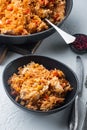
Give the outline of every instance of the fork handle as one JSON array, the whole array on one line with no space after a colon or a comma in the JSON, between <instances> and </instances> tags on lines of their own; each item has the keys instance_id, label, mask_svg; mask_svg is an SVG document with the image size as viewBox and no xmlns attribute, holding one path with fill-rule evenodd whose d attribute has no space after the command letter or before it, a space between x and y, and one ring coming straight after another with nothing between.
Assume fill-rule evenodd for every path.
<instances>
[{"instance_id":1,"label":"fork handle","mask_svg":"<svg viewBox=\"0 0 87 130\"><path fill-rule=\"evenodd\" d=\"M87 103L86 101L85 110L85 115L84 113L85 116L83 124L82 130L87 130Z\"/></svg>"}]
</instances>

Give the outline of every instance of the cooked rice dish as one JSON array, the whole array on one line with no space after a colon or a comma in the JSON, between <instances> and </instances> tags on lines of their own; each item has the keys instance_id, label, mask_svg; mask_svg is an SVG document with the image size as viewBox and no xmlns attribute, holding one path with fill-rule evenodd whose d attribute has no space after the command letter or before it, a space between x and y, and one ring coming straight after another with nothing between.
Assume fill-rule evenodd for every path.
<instances>
[{"instance_id":1,"label":"cooked rice dish","mask_svg":"<svg viewBox=\"0 0 87 130\"><path fill-rule=\"evenodd\" d=\"M66 0L0 0L0 32L1 34L14 35L26 35L39 32L45 30L49 28L47 23L46 23L44 19L47 18L52 22L55 24L59 23L60 22L64 19L65 15Z\"/></svg>"},{"instance_id":2,"label":"cooked rice dish","mask_svg":"<svg viewBox=\"0 0 87 130\"><path fill-rule=\"evenodd\" d=\"M57 106L59 106L64 103L65 98L67 93L71 91L72 89L71 85L70 84L66 79L64 73L60 70L55 68L55 69L50 70L46 69L43 65L33 62L31 62L28 64L18 68L18 72L13 74L10 78L9 77L8 83L10 86L11 90L11 94L15 99L16 101L25 107L29 109L44 111L47 111L52 109L56 107Z\"/></svg>"}]
</instances>

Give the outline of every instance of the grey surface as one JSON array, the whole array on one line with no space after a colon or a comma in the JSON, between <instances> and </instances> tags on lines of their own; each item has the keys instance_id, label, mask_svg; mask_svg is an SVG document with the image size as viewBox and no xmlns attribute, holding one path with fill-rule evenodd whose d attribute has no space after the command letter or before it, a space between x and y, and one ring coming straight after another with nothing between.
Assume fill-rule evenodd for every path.
<instances>
[{"instance_id":1,"label":"grey surface","mask_svg":"<svg viewBox=\"0 0 87 130\"><path fill-rule=\"evenodd\" d=\"M36 116L30 113L27 113L21 110L14 105L7 96L4 90L2 80L2 74L5 67L7 63L8 63L14 59L21 56L21 55L14 53L8 53L8 54L5 60L1 66L0 64L0 130L68 130L68 123L67 118L68 120L69 109L66 109L65 112L53 114L54 115L44 116ZM37 50L35 54L37 54L51 57L60 61L66 64L72 69L76 72L76 58L77 54L76 54L70 50L69 46L64 43L64 42L58 34L59 33L56 33L51 36L43 41L43 42ZM82 33L87 34L87 0L73 0L73 8L71 13L67 20L62 27L64 30L72 34L78 33ZM87 99L87 87L86 89L84 85L83 94L83 98L81 99L82 105L82 106L80 109L81 113L79 116L80 121L79 122L79 130L81 130L82 122L83 124L84 112L84 105ZM81 57L84 63L85 71L85 77L87 74L87 54L83 54L85 55L81 55Z\"/></svg>"}]
</instances>

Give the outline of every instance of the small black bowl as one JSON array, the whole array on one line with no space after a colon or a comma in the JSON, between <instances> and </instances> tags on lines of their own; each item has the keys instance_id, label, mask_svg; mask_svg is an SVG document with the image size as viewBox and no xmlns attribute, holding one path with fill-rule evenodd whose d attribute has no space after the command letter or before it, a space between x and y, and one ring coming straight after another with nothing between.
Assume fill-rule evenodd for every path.
<instances>
[{"instance_id":1,"label":"small black bowl","mask_svg":"<svg viewBox=\"0 0 87 130\"><path fill-rule=\"evenodd\" d=\"M77 78L75 74L69 67L62 63L54 59L43 56L35 55L27 55L29 56L24 56L17 59L9 63L6 67L3 73L3 81L5 90L8 96L14 104L15 104L20 108L28 112L33 112L35 115L35 113L40 114L45 114L43 115L50 114L51 114L62 110L71 105L75 98L77 94L77 90L78 82ZM35 110L28 109L23 106L15 101L14 97L11 94L10 86L8 84L8 80L9 78L12 74L17 72L18 67L25 65L30 62L33 61L43 65L44 66L48 69L52 69L56 68L61 70L65 73L66 77L66 78L70 83L73 88L73 90L66 95L68 96L66 96L64 104L59 107L57 107L53 109L46 112Z\"/></svg>"},{"instance_id":2,"label":"small black bowl","mask_svg":"<svg viewBox=\"0 0 87 130\"><path fill-rule=\"evenodd\" d=\"M78 54L82 54L87 53L87 35L83 34L79 33L81 34L75 34L73 35L77 38L76 39L73 43L69 44L70 47L72 51ZM80 48L74 46L76 45L80 45Z\"/></svg>"}]
</instances>

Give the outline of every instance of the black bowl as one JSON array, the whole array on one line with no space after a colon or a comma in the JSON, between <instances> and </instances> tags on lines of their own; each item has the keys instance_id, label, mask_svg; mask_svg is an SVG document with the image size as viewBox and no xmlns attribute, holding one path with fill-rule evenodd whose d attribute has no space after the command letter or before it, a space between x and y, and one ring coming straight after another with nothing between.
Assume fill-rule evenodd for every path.
<instances>
[{"instance_id":1,"label":"black bowl","mask_svg":"<svg viewBox=\"0 0 87 130\"><path fill-rule=\"evenodd\" d=\"M44 56L34 55L27 55L29 56L24 56L13 61L7 65L3 73L3 81L5 90L8 96L13 102L15 104L22 109L28 112L30 112L42 114L51 114L62 110L71 105L74 100L77 93L77 90L78 82L77 78L75 74L69 67L62 63L58 61ZM53 109L46 112L35 110L28 109L23 106L15 101L14 97L12 97L10 87L7 82L8 82L9 77L15 72L16 74L18 67L25 65L30 62L32 61L37 62L37 63L42 64L48 69L52 69L57 68L61 70L65 73L66 77L66 78L70 83L73 88L73 90L66 95L68 96L66 96L64 104L59 107L57 107Z\"/></svg>"},{"instance_id":2,"label":"black bowl","mask_svg":"<svg viewBox=\"0 0 87 130\"><path fill-rule=\"evenodd\" d=\"M47 37L54 33L55 31L52 27L47 30L40 32L29 35L21 36L7 35L5 35L1 34L0 37L0 43L11 44L18 44L31 43L29 44L34 43L38 41L42 40ZM66 0L66 8L65 17L63 21L58 24L59 28L61 26L69 15L71 11L73 3L73 0Z\"/></svg>"}]
</instances>

